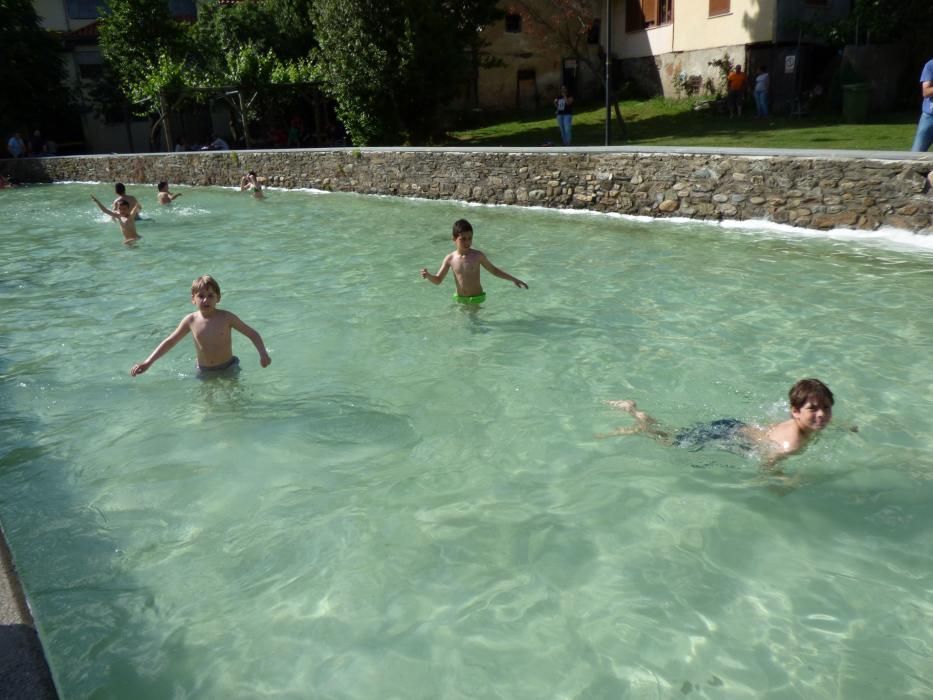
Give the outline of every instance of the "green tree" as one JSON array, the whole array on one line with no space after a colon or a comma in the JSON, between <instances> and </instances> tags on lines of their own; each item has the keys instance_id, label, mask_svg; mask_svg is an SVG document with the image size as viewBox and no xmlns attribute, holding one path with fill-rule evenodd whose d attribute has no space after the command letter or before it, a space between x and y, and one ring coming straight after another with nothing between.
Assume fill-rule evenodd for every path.
<instances>
[{"instance_id":1,"label":"green tree","mask_svg":"<svg viewBox=\"0 0 933 700\"><path fill-rule=\"evenodd\" d=\"M927 0L852 0L852 9L844 19L831 23L810 24L802 23L802 27L808 34L822 38L832 44L840 46L855 43L898 43L910 51L926 56L930 31L933 26L933 4Z\"/></svg>"},{"instance_id":2,"label":"green tree","mask_svg":"<svg viewBox=\"0 0 933 700\"><path fill-rule=\"evenodd\" d=\"M166 148L170 148L172 143L171 112L183 102L190 74L186 61L188 46L186 33L170 14L167 2L148 0L108 0L109 13L100 20L99 31L101 50L111 74L117 76L122 92L131 102L137 115L156 115L150 134L150 142L154 146L154 136L159 126L164 126Z\"/></svg>"},{"instance_id":3,"label":"green tree","mask_svg":"<svg viewBox=\"0 0 933 700\"><path fill-rule=\"evenodd\" d=\"M58 41L42 28L31 0L0 0L0 65L4 66L3 88L0 92L0 128L7 137L9 131L39 127L49 130L58 125L50 121L71 112L69 95L63 83L65 76Z\"/></svg>"},{"instance_id":4,"label":"green tree","mask_svg":"<svg viewBox=\"0 0 933 700\"><path fill-rule=\"evenodd\" d=\"M256 0L252 2L203 5L191 33L191 58L197 69L199 87L213 87L218 89L217 97L222 100L244 129L244 137L249 145L251 140L248 125L261 119L263 114L277 111L296 99L305 97L302 91L269 90L270 86L286 83L306 83L311 81L309 52L313 44L313 28L310 14L311 0Z\"/></svg>"},{"instance_id":5,"label":"green tree","mask_svg":"<svg viewBox=\"0 0 933 700\"><path fill-rule=\"evenodd\" d=\"M462 87L470 72L470 55L478 30L496 15L495 0L316 0L313 12L317 48L314 53L316 75L336 102L338 115L355 144L426 143L443 132L440 110Z\"/></svg>"}]
</instances>

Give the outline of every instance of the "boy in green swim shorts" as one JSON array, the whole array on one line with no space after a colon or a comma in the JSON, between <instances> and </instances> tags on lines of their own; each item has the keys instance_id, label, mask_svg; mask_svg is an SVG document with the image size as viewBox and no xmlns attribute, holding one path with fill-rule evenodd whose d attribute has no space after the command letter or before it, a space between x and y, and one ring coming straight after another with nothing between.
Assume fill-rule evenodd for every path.
<instances>
[{"instance_id":1,"label":"boy in green swim shorts","mask_svg":"<svg viewBox=\"0 0 933 700\"><path fill-rule=\"evenodd\" d=\"M465 218L454 222L452 236L456 250L446 256L437 274L430 274L426 268L421 269L421 276L436 285L442 284L449 270L453 270L456 287L454 298L458 303L469 304L481 304L486 298L480 280L480 267L484 268L493 275L513 282L517 287L527 289L527 284L493 265L484 253L471 247L473 238L473 230L471 225Z\"/></svg>"}]
</instances>

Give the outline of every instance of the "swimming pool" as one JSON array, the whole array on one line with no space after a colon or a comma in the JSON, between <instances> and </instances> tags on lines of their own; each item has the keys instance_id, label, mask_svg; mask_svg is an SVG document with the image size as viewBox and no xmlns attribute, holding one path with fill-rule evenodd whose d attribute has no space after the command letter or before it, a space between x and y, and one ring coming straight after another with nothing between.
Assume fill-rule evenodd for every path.
<instances>
[{"instance_id":1,"label":"swimming pool","mask_svg":"<svg viewBox=\"0 0 933 700\"><path fill-rule=\"evenodd\" d=\"M896 244L757 230L345 195L271 191L266 202L220 188L187 189L171 209L156 209L154 188L129 188L145 205L141 245L128 248L88 198L111 188L76 184L3 191L2 327L0 513L62 697L501 698L834 698L923 697L933 693L931 553L933 330L925 312L930 292L932 253ZM837 394L835 421L860 425L858 434L835 428L786 467L802 481L794 491L759 476L755 462L726 452L676 450L636 435L597 441L593 435L627 422L603 402L625 397L676 426L725 416L766 422L784 416L786 388L800 376L820 376ZM244 369L234 381L197 381L188 338L135 380L127 374L190 310L190 281L205 272L219 279L226 307L261 332L274 362L264 370L244 337L234 339ZM450 224L462 216L474 223L476 247L531 287L526 291L484 274L489 300L477 314L451 303L452 279L439 289L419 278L421 266L434 272L450 246Z\"/></svg>"}]
</instances>

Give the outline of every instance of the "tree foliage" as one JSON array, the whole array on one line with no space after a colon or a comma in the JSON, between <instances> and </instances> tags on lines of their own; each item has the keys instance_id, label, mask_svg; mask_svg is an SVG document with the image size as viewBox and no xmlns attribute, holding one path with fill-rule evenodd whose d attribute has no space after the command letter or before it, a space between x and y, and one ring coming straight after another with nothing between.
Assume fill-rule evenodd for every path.
<instances>
[{"instance_id":1,"label":"tree foliage","mask_svg":"<svg viewBox=\"0 0 933 700\"><path fill-rule=\"evenodd\" d=\"M314 53L315 70L327 93L336 100L338 115L355 144L427 143L444 129L439 115L441 107L460 90L470 71L469 52L479 28L490 22L497 12L495 0L316 0L313 10L314 26L318 45Z\"/></svg>"},{"instance_id":2,"label":"tree foliage","mask_svg":"<svg viewBox=\"0 0 933 700\"><path fill-rule=\"evenodd\" d=\"M240 122L247 122L255 113L254 98L263 87L274 83L306 81L310 79L309 53L313 35L310 13L311 0L261 0L231 4L208 3L201 6L197 22L191 27L176 22L169 12L167 2L156 0L109 0L110 14L100 22L101 47L111 75L117 75L122 92L133 105L136 114L157 116L152 133L164 122L169 139L171 112L189 102L211 99L210 88L234 87L249 94L245 100L234 100L225 94L221 95Z\"/></svg>"},{"instance_id":3,"label":"tree foliage","mask_svg":"<svg viewBox=\"0 0 933 700\"><path fill-rule=\"evenodd\" d=\"M181 72L180 66L184 63L187 46L185 34L181 26L171 16L167 3L150 0L108 0L110 12L99 21L100 47L106 62L118 78L124 94L136 101L144 98L147 91L140 86L145 82L156 86L165 81L171 81L175 75ZM150 80L150 72L158 68L160 75ZM153 98L157 96L157 90L155 95L149 92L148 97Z\"/></svg>"},{"instance_id":4,"label":"tree foliage","mask_svg":"<svg viewBox=\"0 0 933 700\"><path fill-rule=\"evenodd\" d=\"M928 0L853 0L851 12L843 19L829 24L811 25L806 27L808 33L821 37L834 45L841 46L854 43L898 43L912 51L919 51L926 56L930 31L933 27L933 4Z\"/></svg>"},{"instance_id":5,"label":"tree foliage","mask_svg":"<svg viewBox=\"0 0 933 700\"><path fill-rule=\"evenodd\" d=\"M50 121L58 115L69 113L69 95L63 90L64 71L57 41L40 26L40 21L30 0L0 0L0 65L4 66L3 88L0 92L0 128L5 132L19 129L24 131L40 126L47 129Z\"/></svg>"}]
</instances>

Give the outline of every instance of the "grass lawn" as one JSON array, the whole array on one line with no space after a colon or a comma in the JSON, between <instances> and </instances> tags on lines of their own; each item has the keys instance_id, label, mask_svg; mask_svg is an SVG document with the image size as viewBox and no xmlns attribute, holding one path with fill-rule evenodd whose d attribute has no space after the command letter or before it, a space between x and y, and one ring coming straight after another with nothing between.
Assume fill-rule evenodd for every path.
<instances>
[{"instance_id":1,"label":"grass lawn","mask_svg":"<svg viewBox=\"0 0 933 700\"><path fill-rule=\"evenodd\" d=\"M743 117L734 119L708 111L693 111L692 101L655 98L650 100L621 102L620 107L627 126L628 138L623 140L618 123L614 118L612 128L612 145L747 147L800 149L840 149L910 151L919 114L911 112L889 113L870 117L871 124L847 124L839 113L817 113L802 117L779 116L759 120L754 114L754 107L747 108ZM505 116L499 121L471 129L451 132L449 145L492 146L540 146L548 144L561 145L553 110L548 109L518 118ZM579 108L573 118L573 146L600 146L604 144L605 107L599 105Z\"/></svg>"}]
</instances>

